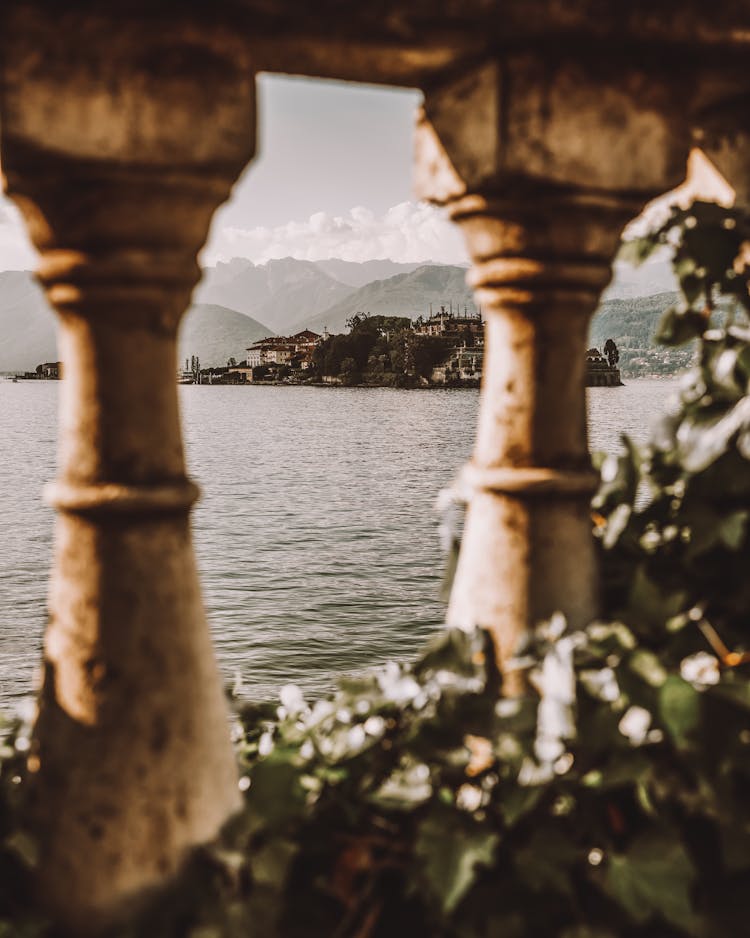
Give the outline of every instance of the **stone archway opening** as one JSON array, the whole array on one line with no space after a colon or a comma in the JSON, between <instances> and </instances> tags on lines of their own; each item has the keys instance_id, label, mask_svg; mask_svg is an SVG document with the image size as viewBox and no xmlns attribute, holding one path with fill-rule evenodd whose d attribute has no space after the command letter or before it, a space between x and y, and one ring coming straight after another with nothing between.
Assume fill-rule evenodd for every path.
<instances>
[{"instance_id":1,"label":"stone archway opening","mask_svg":"<svg viewBox=\"0 0 750 938\"><path fill-rule=\"evenodd\" d=\"M395 657L408 659L445 618L441 586L443 563L434 505L437 492L449 483L469 451L475 428L476 393L462 393L446 409L444 399L390 388L336 389L263 386L180 389L189 470L200 482L204 494L194 513L196 544L207 610L224 675L244 677L247 693L267 698L286 682L299 683L307 693L318 694L338 675ZM413 120L422 95L418 91L266 75L258 78L259 157L247 167L226 204L217 212L204 254L204 276L181 328L199 339L191 324L197 302L207 317L237 326L227 307L281 337L301 329L344 333L348 317L360 310L377 314L427 315L430 306L466 298L464 245L440 212L412 200ZM188 344L182 333L180 358L206 357L200 347ZM239 362L251 340L249 333L230 350Z\"/></svg>"},{"instance_id":2,"label":"stone archway opening","mask_svg":"<svg viewBox=\"0 0 750 938\"><path fill-rule=\"evenodd\" d=\"M447 208L465 234L472 262L471 282L488 314L486 363L477 441L463 480L472 494L448 621L490 630L509 694L523 688L511 662L517 639L529 623L561 610L575 627L597 612L597 580L587 509L594 484L586 442L582 365L588 321L605 286L621 230L649 199L680 181L694 130L732 148L732 129L745 126L746 36L728 10L709 24L696 9L679 18L670 9L646 20L603 11L595 21L544 3L535 17L511 2L501 19L478 4L456 7L365 5L343 16L340 3L313 8L248 2L123 11L29 0L2 9L2 159L7 189L21 209L41 257L39 276L62 325L61 351L67 374L62 390L59 477L47 495L59 513L40 709L32 743L41 849L39 881L48 904L78 933L117 913L139 892L170 877L191 848L211 838L238 804L237 777L226 724L226 709L203 614L191 540L190 511L198 492L186 474L174 374L177 326L200 274L196 259L215 211L255 152L254 74L261 69L424 87L424 113L417 130L418 194Z\"/></svg>"}]
</instances>

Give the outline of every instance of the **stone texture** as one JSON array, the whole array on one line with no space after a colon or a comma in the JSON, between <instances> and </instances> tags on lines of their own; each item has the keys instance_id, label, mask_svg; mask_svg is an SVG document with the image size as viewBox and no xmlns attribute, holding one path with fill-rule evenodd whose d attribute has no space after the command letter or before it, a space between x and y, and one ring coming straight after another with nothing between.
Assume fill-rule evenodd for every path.
<instances>
[{"instance_id":1,"label":"stone texture","mask_svg":"<svg viewBox=\"0 0 750 938\"><path fill-rule=\"evenodd\" d=\"M485 363L476 446L463 480L472 491L447 621L466 628L477 624L492 630L508 693L522 688L511 659L527 626L560 610L575 627L597 616L597 574L588 503L597 481L590 469L586 431L584 376L589 319L610 276L610 266L623 227L652 196L675 185L684 175L691 130L678 106L675 83L668 81L660 65L650 72L613 62L513 52L431 90L417 128L417 193L447 207L465 235L473 266L468 278L487 317Z\"/></svg>"},{"instance_id":2,"label":"stone texture","mask_svg":"<svg viewBox=\"0 0 750 938\"><path fill-rule=\"evenodd\" d=\"M30 763L36 772L34 821L42 843L41 896L75 935L96 929L176 871L190 847L212 836L238 802L225 710L201 606L187 519L196 491L185 475L175 384L175 331L199 273L195 259L214 211L254 152L253 74L259 70L419 86L427 96L416 138L418 195L446 205L465 233L474 264L471 281L488 316L486 365L476 449L465 479L474 492L448 618L492 628L503 668L527 624L560 608L577 625L597 613L596 578L587 502L593 484L586 447L583 364L588 319L607 280L620 229L647 200L680 182L690 141L701 145L744 200L748 197L747 52L750 41L750 4L745 0L672 0L603 4L595 0L388 0L356 5L344 0L176 0L97 3L92 0L4 0L0 12L0 114L3 175L41 253L40 278L61 319L65 379L61 390L60 475L49 494L59 513L40 713ZM521 687L510 673L508 690Z\"/></svg>"},{"instance_id":3,"label":"stone texture","mask_svg":"<svg viewBox=\"0 0 750 938\"><path fill-rule=\"evenodd\" d=\"M7 190L21 208L41 257L39 276L60 319L60 348L65 374L60 397L59 477L48 496L59 511L44 652L44 675L30 761L33 772L31 820L40 839L39 898L78 936L131 911L138 896L177 872L191 848L212 838L239 803L235 761L229 737L228 714L203 612L190 535L189 511L198 491L185 475L176 386L176 330L200 272L196 260L213 213L254 151L254 73L245 46L218 24L214 30L182 20L178 29L148 31L124 21L115 32L110 17L67 14L53 23L22 7L8 23L15 41L5 48L3 66L2 161Z\"/></svg>"}]
</instances>

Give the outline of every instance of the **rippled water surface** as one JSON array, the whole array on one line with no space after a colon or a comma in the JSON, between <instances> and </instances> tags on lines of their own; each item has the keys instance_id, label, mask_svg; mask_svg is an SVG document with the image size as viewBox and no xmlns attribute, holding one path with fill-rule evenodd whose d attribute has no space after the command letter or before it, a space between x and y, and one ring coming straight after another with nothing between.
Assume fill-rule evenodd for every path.
<instances>
[{"instance_id":1,"label":"rippled water surface","mask_svg":"<svg viewBox=\"0 0 750 938\"><path fill-rule=\"evenodd\" d=\"M335 675L392 657L409 657L441 621L443 610L439 595L442 562L433 507L437 491L448 483L472 449L478 394L473 391L407 391L388 389L332 389L293 387L185 387L180 389L189 469L203 486L203 497L194 514L195 539L207 610L221 664L228 680L239 674L256 695L264 696L291 680L316 692L329 685ZM0 703L30 691L45 617L46 581L51 549L52 512L41 503L40 487L54 476L57 386L55 382L0 383ZM589 389L591 448L614 451L622 431L642 440L675 382L639 379L620 389Z\"/></svg>"}]
</instances>

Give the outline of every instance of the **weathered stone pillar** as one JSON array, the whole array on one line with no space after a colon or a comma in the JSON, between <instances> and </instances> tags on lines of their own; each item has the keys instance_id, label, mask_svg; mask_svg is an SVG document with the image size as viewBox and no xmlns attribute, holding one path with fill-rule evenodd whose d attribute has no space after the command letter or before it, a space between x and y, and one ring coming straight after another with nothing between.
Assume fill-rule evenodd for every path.
<instances>
[{"instance_id":1,"label":"weathered stone pillar","mask_svg":"<svg viewBox=\"0 0 750 938\"><path fill-rule=\"evenodd\" d=\"M589 319L610 276L610 266L624 224L655 194L673 185L683 175L689 137L674 109L670 85L633 72L625 63L587 67L579 62L519 55L489 63L427 95L417 134L417 193L445 206L465 234L473 266L468 278L487 317L485 361L476 447L462 478L471 493L459 562L448 611L448 624L486 627L493 632L501 667L505 667L527 625L561 610L575 627L597 614L597 581L589 502L596 485L587 448L584 378Z\"/></svg>"},{"instance_id":2,"label":"weathered stone pillar","mask_svg":"<svg viewBox=\"0 0 750 938\"><path fill-rule=\"evenodd\" d=\"M473 457L462 477L472 495L467 513L462 550L448 612L448 621L465 626L475 624L491 626L502 661L513 655L525 626L561 610L575 626L591 620L597 613L597 580L589 503L598 483L588 455L584 386L585 352L590 318L610 277L610 263L622 228L634 209L604 195L549 190L521 198L468 196L451 204L451 216L464 229L474 265L468 278L487 317L485 361L477 438Z\"/></svg>"},{"instance_id":3,"label":"weathered stone pillar","mask_svg":"<svg viewBox=\"0 0 750 938\"><path fill-rule=\"evenodd\" d=\"M196 260L212 215L254 150L253 73L242 44L219 25L122 21L115 36L109 23L86 13L44 18L27 9L9 20L3 77L2 160L7 189L22 210L41 257L39 276L59 317L63 380L60 391L59 478L48 492L58 516L40 706L29 764L34 777L32 818L40 843L40 897L76 935L93 930L128 908L139 893L175 874L190 847L212 838L239 802L225 703L202 607L191 542L189 513L198 491L186 476L178 413L176 331L200 272Z\"/></svg>"}]
</instances>

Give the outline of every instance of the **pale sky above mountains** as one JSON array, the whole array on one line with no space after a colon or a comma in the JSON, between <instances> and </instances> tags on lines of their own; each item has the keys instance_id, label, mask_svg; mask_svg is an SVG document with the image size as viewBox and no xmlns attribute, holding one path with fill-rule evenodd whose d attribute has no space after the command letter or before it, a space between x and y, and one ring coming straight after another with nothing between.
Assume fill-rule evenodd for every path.
<instances>
[{"instance_id":1,"label":"pale sky above mountains","mask_svg":"<svg viewBox=\"0 0 750 938\"><path fill-rule=\"evenodd\" d=\"M421 100L420 92L261 75L258 84L259 135L257 155L236 186L232 199L217 213L203 257L204 265L242 255L257 263L288 256L309 260L337 257L352 261L388 258L402 262L433 260L440 263L462 263L467 260L461 236L436 208L411 201L412 135L415 111ZM0 204L0 269L32 268L36 262L16 209L4 198Z\"/></svg>"},{"instance_id":2,"label":"pale sky above mountains","mask_svg":"<svg viewBox=\"0 0 750 938\"><path fill-rule=\"evenodd\" d=\"M217 212L202 259L205 266L237 256L259 263L288 256L306 260L320 260L333 257L354 261L388 258L400 262L466 263L467 257L460 234L437 208L411 200L412 130L421 95L415 90L381 88L265 75L258 79L259 142L256 158L239 181L230 201ZM0 196L0 270L33 268L37 262L14 205Z\"/></svg>"}]
</instances>

